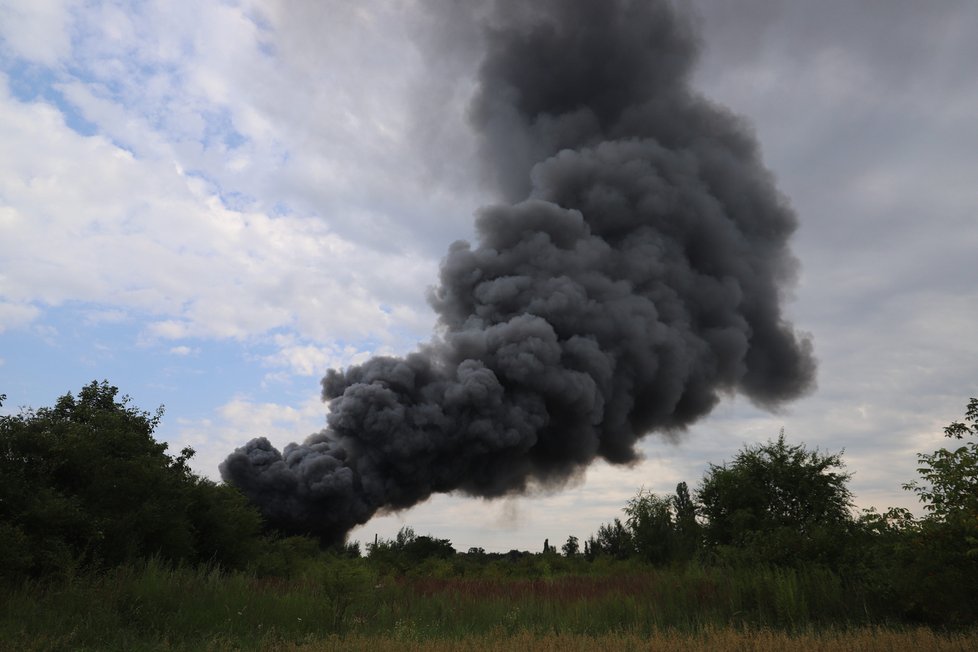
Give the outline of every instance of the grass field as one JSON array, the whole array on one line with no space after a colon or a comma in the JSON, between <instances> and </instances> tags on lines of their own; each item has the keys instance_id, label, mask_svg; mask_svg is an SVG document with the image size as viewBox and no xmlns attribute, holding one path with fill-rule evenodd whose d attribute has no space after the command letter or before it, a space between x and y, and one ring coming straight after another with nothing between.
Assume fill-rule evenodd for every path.
<instances>
[{"instance_id":1,"label":"grass field","mask_svg":"<svg viewBox=\"0 0 978 652\"><path fill-rule=\"evenodd\" d=\"M978 636L971 634L939 634L927 629L896 631L868 628L845 631L790 633L768 629L754 630L728 627L697 632L657 631L644 635L627 633L593 636L568 634L494 633L453 638L414 639L396 635L347 635L307 636L299 641L283 640L273 635L245 641L217 636L195 641L147 640L105 641L83 646L67 638L40 636L30 639L0 642L0 650L205 650L217 652L250 649L272 652L318 652L335 651L408 652L417 651L446 652L559 652L612 651L689 652L699 650L722 652L801 652L805 651L834 652L972 652L978 645Z\"/></svg>"},{"instance_id":2,"label":"grass field","mask_svg":"<svg viewBox=\"0 0 978 652\"><path fill-rule=\"evenodd\" d=\"M609 634L592 637L580 635L539 635L528 633L512 635L488 635L449 640L406 641L394 638L349 636L333 638L306 645L284 645L269 650L293 650L297 652L356 650L388 651L481 652L539 651L544 652L623 651L684 652L703 650L717 651L786 652L804 651L837 652L861 651L924 652L950 651L971 652L976 649L978 638L964 635L941 636L924 629L899 632L871 629L813 634L791 634L769 630L743 630L725 628L693 633L674 631L656 631L647 635L629 634Z\"/></svg>"},{"instance_id":3,"label":"grass field","mask_svg":"<svg viewBox=\"0 0 978 652\"><path fill-rule=\"evenodd\" d=\"M43 584L28 584L0 596L0 647L5 650L515 650L807 650L978 650L978 631L944 633L893 625L828 572L769 568L742 572L689 566L675 569L623 569L596 575L568 575L545 578L384 576L361 560L340 560L311 567L289 580L204 569L170 568L154 562Z\"/></svg>"}]
</instances>

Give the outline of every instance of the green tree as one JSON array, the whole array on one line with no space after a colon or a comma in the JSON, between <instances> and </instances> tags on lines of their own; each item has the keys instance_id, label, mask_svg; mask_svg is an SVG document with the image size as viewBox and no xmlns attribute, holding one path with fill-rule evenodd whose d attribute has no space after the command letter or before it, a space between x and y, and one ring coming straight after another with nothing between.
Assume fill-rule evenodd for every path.
<instances>
[{"instance_id":1,"label":"green tree","mask_svg":"<svg viewBox=\"0 0 978 652\"><path fill-rule=\"evenodd\" d=\"M629 500L624 510L632 546L640 557L652 563L666 563L672 559L676 537L675 524L673 518L673 501L668 497L659 496L652 492L641 489L635 497Z\"/></svg>"},{"instance_id":2,"label":"green tree","mask_svg":"<svg viewBox=\"0 0 978 652\"><path fill-rule=\"evenodd\" d=\"M369 557L372 561L385 565L403 572L409 567L427 559L448 559L455 556L456 552L449 539L440 539L427 535L417 535L412 527L403 525L393 540L380 539L375 543L369 546Z\"/></svg>"},{"instance_id":3,"label":"green tree","mask_svg":"<svg viewBox=\"0 0 978 652\"><path fill-rule=\"evenodd\" d=\"M447 559L455 556L456 552L450 540L435 538L429 535L422 535L416 537L408 544L403 548L403 554L411 561L415 562L430 558Z\"/></svg>"},{"instance_id":4,"label":"green tree","mask_svg":"<svg viewBox=\"0 0 978 652\"><path fill-rule=\"evenodd\" d=\"M600 550L599 545L594 535L590 535L588 539L585 540L583 553L586 560L590 562L595 559Z\"/></svg>"},{"instance_id":5,"label":"green tree","mask_svg":"<svg viewBox=\"0 0 978 652\"><path fill-rule=\"evenodd\" d=\"M398 549L403 549L412 543L417 537L417 536L414 530L411 526L402 526L399 530L395 537L394 543L394 547Z\"/></svg>"},{"instance_id":6,"label":"green tree","mask_svg":"<svg viewBox=\"0 0 978 652\"><path fill-rule=\"evenodd\" d=\"M971 546L969 554L978 555L978 399L971 398L966 409L965 420L961 422L954 422L944 428L945 437L965 442L953 450L942 448L929 454L918 454L918 472L922 479L905 484L905 488L914 492L922 502L931 519L941 523L954 524L965 532Z\"/></svg>"},{"instance_id":7,"label":"green tree","mask_svg":"<svg viewBox=\"0 0 978 652\"><path fill-rule=\"evenodd\" d=\"M615 518L612 524L604 524L599 527L596 537L592 540L590 550L591 555L603 554L619 559L629 558L634 551L629 530L621 523L620 519Z\"/></svg>"},{"instance_id":8,"label":"green tree","mask_svg":"<svg viewBox=\"0 0 978 652\"><path fill-rule=\"evenodd\" d=\"M697 514L698 510L696 504L691 496L686 482L681 482L677 484L675 495L673 499L675 527L675 556L684 559L689 559L695 554L700 545L701 533L701 527L697 520Z\"/></svg>"},{"instance_id":9,"label":"green tree","mask_svg":"<svg viewBox=\"0 0 978 652\"><path fill-rule=\"evenodd\" d=\"M579 541L576 536L570 535L562 547L562 551L566 557L575 557L580 551Z\"/></svg>"},{"instance_id":10,"label":"green tree","mask_svg":"<svg viewBox=\"0 0 978 652\"><path fill-rule=\"evenodd\" d=\"M36 575L65 570L78 563L112 564L157 554L165 559L194 561L213 560L232 565L242 565L250 553L248 546L257 536L261 519L236 491L193 476L187 464L194 451L186 447L176 458L166 454L167 444L155 441L152 435L163 414L162 406L153 415L134 407L127 396L117 400L118 389L106 383L91 382L75 396L69 393L59 398L53 407L22 411L17 415L0 417L0 542L11 546L24 571Z\"/></svg>"},{"instance_id":11,"label":"green tree","mask_svg":"<svg viewBox=\"0 0 978 652\"><path fill-rule=\"evenodd\" d=\"M751 560L790 564L805 560L834 561L842 551L845 533L852 522L850 511L852 500L847 484L850 474L841 471L844 467L840 454L826 454L808 450L802 445L787 445L782 428L777 441L743 448L729 465L711 465L697 492L701 511L706 520L704 534L708 543L721 550L725 547L738 549Z\"/></svg>"},{"instance_id":12,"label":"green tree","mask_svg":"<svg viewBox=\"0 0 978 652\"><path fill-rule=\"evenodd\" d=\"M964 421L951 423L943 430L947 438L964 442L955 449L942 448L931 453L918 455L920 479L903 485L915 493L924 504L927 515L915 523L903 555L899 577L907 589L901 597L910 616L929 623L973 623L978 616L978 399L972 397L967 406Z\"/></svg>"},{"instance_id":13,"label":"green tree","mask_svg":"<svg viewBox=\"0 0 978 652\"><path fill-rule=\"evenodd\" d=\"M700 526L696 519L697 509L685 482L679 482L675 494L668 496L659 496L650 491L640 490L636 496L629 500L624 510L631 543L638 555L649 562L660 564L680 560L687 560L695 554L700 538Z\"/></svg>"},{"instance_id":14,"label":"green tree","mask_svg":"<svg viewBox=\"0 0 978 652\"><path fill-rule=\"evenodd\" d=\"M218 485L209 480L190 475L188 479L190 485L186 513L193 531L195 549L192 557L197 561L215 562L227 568L244 568L261 552L262 546L260 540L262 525L260 514L235 487L227 485Z\"/></svg>"}]
</instances>

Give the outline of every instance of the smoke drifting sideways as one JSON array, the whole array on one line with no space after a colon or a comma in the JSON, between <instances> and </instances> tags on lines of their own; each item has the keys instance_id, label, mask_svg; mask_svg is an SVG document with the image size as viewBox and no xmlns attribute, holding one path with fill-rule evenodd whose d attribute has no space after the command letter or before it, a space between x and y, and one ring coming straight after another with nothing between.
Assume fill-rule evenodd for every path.
<instances>
[{"instance_id":1,"label":"smoke drifting sideways","mask_svg":"<svg viewBox=\"0 0 978 652\"><path fill-rule=\"evenodd\" d=\"M498 1L484 23L486 50L471 111L486 168L507 203L482 209L477 218L478 246L454 242L441 266L440 284L428 294L441 324L431 342L403 358L378 357L344 370L330 370L322 381L322 396L329 404L327 428L279 451L261 437L234 451L220 467L222 477L256 503L272 526L334 542L379 511L408 508L441 491L493 498L539 486L558 487L598 457L615 464L635 461L637 440L653 431L672 435L711 411L722 396L740 392L759 405L772 408L813 388L816 367L810 339L797 334L781 314L780 297L794 282L797 264L787 245L797 220L764 166L750 129L736 116L692 92L688 79L699 48L693 20L668 0L546 0L529 3Z\"/></svg>"}]
</instances>

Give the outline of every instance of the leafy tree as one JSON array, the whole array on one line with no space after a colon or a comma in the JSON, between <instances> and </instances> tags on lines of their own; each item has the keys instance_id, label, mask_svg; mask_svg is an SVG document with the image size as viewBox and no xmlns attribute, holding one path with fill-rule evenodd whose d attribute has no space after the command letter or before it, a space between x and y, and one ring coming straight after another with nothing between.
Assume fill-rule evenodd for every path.
<instances>
[{"instance_id":1,"label":"leafy tree","mask_svg":"<svg viewBox=\"0 0 978 652\"><path fill-rule=\"evenodd\" d=\"M628 501L624 511L632 545L637 553L646 560L653 563L665 563L671 559L675 542L675 524L673 520L673 502L670 498L659 496L652 492L642 489L636 496Z\"/></svg>"},{"instance_id":2,"label":"leafy tree","mask_svg":"<svg viewBox=\"0 0 978 652\"><path fill-rule=\"evenodd\" d=\"M852 502L847 482L851 475L840 471L844 466L840 454L822 454L818 450L810 451L802 445L787 445L783 428L776 442L746 447L738 453L731 464L721 466L711 465L698 490L701 512L706 520L704 535L712 546L739 548L755 560L789 564L805 560L833 561L841 552L844 542L841 536L852 521L850 510Z\"/></svg>"},{"instance_id":3,"label":"leafy tree","mask_svg":"<svg viewBox=\"0 0 978 652\"><path fill-rule=\"evenodd\" d=\"M413 561L418 561L431 558L446 559L453 557L456 552L449 539L439 539L427 535L417 536L417 537L404 547L403 551L407 558Z\"/></svg>"},{"instance_id":4,"label":"leafy tree","mask_svg":"<svg viewBox=\"0 0 978 652\"><path fill-rule=\"evenodd\" d=\"M396 534L394 544L396 548L403 549L413 542L417 537L413 528L409 526L402 526Z\"/></svg>"},{"instance_id":5,"label":"leafy tree","mask_svg":"<svg viewBox=\"0 0 978 652\"><path fill-rule=\"evenodd\" d=\"M584 542L584 556L587 561L591 562L595 559L600 550L599 545L593 534Z\"/></svg>"},{"instance_id":6,"label":"leafy tree","mask_svg":"<svg viewBox=\"0 0 978 652\"><path fill-rule=\"evenodd\" d=\"M619 519L615 518L612 524L604 524L599 527L596 538L591 543L591 555L601 554L620 559L628 558L634 550L629 530L623 525Z\"/></svg>"},{"instance_id":7,"label":"leafy tree","mask_svg":"<svg viewBox=\"0 0 978 652\"><path fill-rule=\"evenodd\" d=\"M686 482L677 483L676 491L673 501L674 511L676 547L675 555L686 560L693 556L700 545L701 529L696 517L698 510L696 504L691 496Z\"/></svg>"},{"instance_id":8,"label":"leafy tree","mask_svg":"<svg viewBox=\"0 0 978 652\"><path fill-rule=\"evenodd\" d=\"M944 429L945 437L965 442L953 450L942 448L932 453L918 455L920 479L903 485L915 493L924 504L927 516L913 524L908 543L903 546L899 578L909 587L902 599L907 605L907 615L928 623L973 623L978 614L978 399L972 397L967 405L964 422L952 422Z\"/></svg>"},{"instance_id":9,"label":"leafy tree","mask_svg":"<svg viewBox=\"0 0 978 652\"><path fill-rule=\"evenodd\" d=\"M660 496L643 489L633 498L629 500L625 508L626 522L632 546L638 555L649 562L659 564L690 558L698 547L700 526L696 520L697 509L685 482L679 482L674 495Z\"/></svg>"},{"instance_id":10,"label":"leafy tree","mask_svg":"<svg viewBox=\"0 0 978 652\"><path fill-rule=\"evenodd\" d=\"M456 552L449 539L439 539L426 535L418 536L410 526L403 526L393 540L385 540L381 539L369 547L369 558L373 561L388 565L402 571L410 566L426 559L446 559L454 556Z\"/></svg>"},{"instance_id":11,"label":"leafy tree","mask_svg":"<svg viewBox=\"0 0 978 652\"><path fill-rule=\"evenodd\" d=\"M67 570L76 563L114 564L156 554L166 559L193 561L213 560L230 565L241 565L249 556L261 522L258 515L236 491L193 476L187 464L194 451L186 447L176 458L166 454L167 444L155 441L152 435L163 414L162 406L153 415L133 407L128 396L117 400L118 388L92 381L75 396L69 393L59 398L53 407L22 411L17 415L0 417L0 542L9 546L22 572L37 575Z\"/></svg>"},{"instance_id":12,"label":"leafy tree","mask_svg":"<svg viewBox=\"0 0 978 652\"><path fill-rule=\"evenodd\" d=\"M346 557L356 559L360 558L362 555L360 541L344 542L337 547L340 555Z\"/></svg>"},{"instance_id":13,"label":"leafy tree","mask_svg":"<svg viewBox=\"0 0 978 652\"><path fill-rule=\"evenodd\" d=\"M580 550L578 537L571 535L563 545L562 550L565 556L570 557L576 556Z\"/></svg>"},{"instance_id":14,"label":"leafy tree","mask_svg":"<svg viewBox=\"0 0 978 652\"><path fill-rule=\"evenodd\" d=\"M190 475L187 480L189 484L185 514L193 531L195 551L188 560L214 562L229 568L245 568L261 551L261 516L236 488L228 485L218 485L209 480Z\"/></svg>"},{"instance_id":15,"label":"leafy tree","mask_svg":"<svg viewBox=\"0 0 978 652\"><path fill-rule=\"evenodd\" d=\"M676 522L679 526L690 529L695 524L696 512L696 506L691 496L686 482L681 482L677 484L674 502L676 517Z\"/></svg>"},{"instance_id":16,"label":"leafy tree","mask_svg":"<svg viewBox=\"0 0 978 652\"><path fill-rule=\"evenodd\" d=\"M954 422L943 429L948 439L965 440L963 445L953 450L942 448L930 454L918 454L919 466L917 470L922 479L905 484L905 488L917 494L932 519L942 523L952 523L974 529L970 542L973 547L970 552L978 556L978 541L973 537L978 536L978 399L971 398L967 407L964 422Z\"/></svg>"}]
</instances>

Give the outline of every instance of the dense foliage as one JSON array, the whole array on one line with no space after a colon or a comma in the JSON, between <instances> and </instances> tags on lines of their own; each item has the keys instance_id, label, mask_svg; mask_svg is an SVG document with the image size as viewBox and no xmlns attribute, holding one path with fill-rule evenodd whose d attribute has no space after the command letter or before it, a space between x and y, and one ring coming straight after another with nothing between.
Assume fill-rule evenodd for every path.
<instances>
[{"instance_id":1,"label":"dense foliage","mask_svg":"<svg viewBox=\"0 0 978 652\"><path fill-rule=\"evenodd\" d=\"M544 541L542 552L488 553L478 547L459 554L449 541L403 528L394 539L367 543L364 558L357 542L326 549L314 538L277 536L234 489L195 476L189 469L190 448L173 457L152 435L163 414L140 411L106 381L61 397L54 406L0 417L0 548L5 552L0 579L13 588L32 577L50 581L84 574L93 577L142 564L227 571L240 568L253 579L278 578L332 587L333 625L350 620L349 610L361 599L373 609L369 588L411 582L437 593L460 582L489 582L478 591L511 591L509 583L583 579L598 587L604 579L622 587L644 573L657 572L655 590L692 591L684 608L707 611L674 617L687 622L790 625L827 623L919 623L946 626L972 626L978 623L978 399L969 402L964 421L950 424L944 434L962 445L919 455L919 479L905 485L924 503L923 519L899 508L855 514L841 453L829 454L788 442L783 432L774 441L745 447L727 464L711 465L694 492L683 481L670 496L641 490L623 508L623 518L614 518L584 540L572 535L560 546ZM582 615L604 603L588 601L593 588L581 589Z\"/></svg>"},{"instance_id":2,"label":"dense foliage","mask_svg":"<svg viewBox=\"0 0 978 652\"><path fill-rule=\"evenodd\" d=\"M782 564L800 561L830 561L839 555L838 545L851 519L851 495L846 485L850 475L834 470L842 468L841 454L827 455L805 449L804 445L787 445L783 430L776 441L743 448L729 465L711 466L698 491L701 514L705 521L704 534L706 543L728 554L747 555L753 560Z\"/></svg>"},{"instance_id":3,"label":"dense foliage","mask_svg":"<svg viewBox=\"0 0 978 652\"><path fill-rule=\"evenodd\" d=\"M964 442L961 446L918 455L920 479L904 485L921 499L927 516L918 520L907 509L891 508L881 513L872 508L854 516L841 453L828 454L787 443L783 430L776 441L743 448L729 464L710 466L692 500L683 482L672 496L661 496L642 490L623 509L626 519L601 526L585 545L588 558L640 559L658 566L690 562L741 568L778 567L827 569L848 584L850 591L869 603L881 604L892 618L908 622L961 625L978 622L978 398L968 403L964 422L954 422L944 429L947 438Z\"/></svg>"},{"instance_id":4,"label":"dense foliage","mask_svg":"<svg viewBox=\"0 0 978 652\"><path fill-rule=\"evenodd\" d=\"M0 417L0 547L6 556L0 572L8 577L41 576L68 572L79 565L109 566L155 555L170 561L215 562L233 567L245 565L254 554L260 523L258 515L235 490L195 476L186 465L194 450L187 448L174 458L166 453L167 446L151 437L162 416L162 407L151 415L132 406L127 396L117 400L118 389L106 383L91 382L75 396L69 393L59 398L53 407L22 411L18 415Z\"/></svg>"},{"instance_id":5,"label":"dense foliage","mask_svg":"<svg viewBox=\"0 0 978 652\"><path fill-rule=\"evenodd\" d=\"M972 398L966 408L965 422L954 422L944 429L945 436L952 440L964 441L963 445L951 450L941 448L932 454L918 454L920 480L909 483L904 487L917 493L933 521L960 533L962 542L968 547L966 553L970 556L978 556L978 399Z\"/></svg>"}]
</instances>

